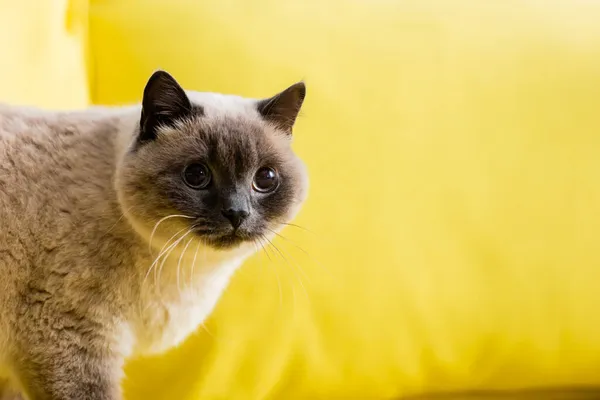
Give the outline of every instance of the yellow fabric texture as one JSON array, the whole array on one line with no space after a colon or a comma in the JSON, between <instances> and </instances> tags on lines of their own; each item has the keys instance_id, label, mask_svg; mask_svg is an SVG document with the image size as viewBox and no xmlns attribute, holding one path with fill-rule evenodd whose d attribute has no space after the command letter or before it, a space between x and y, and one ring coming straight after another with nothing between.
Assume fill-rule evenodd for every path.
<instances>
[{"instance_id":1,"label":"yellow fabric texture","mask_svg":"<svg viewBox=\"0 0 600 400\"><path fill-rule=\"evenodd\" d=\"M138 100L146 78L155 68L167 68L189 88L264 97L304 78L308 89L304 112L295 131L295 148L308 164L312 182L309 201L296 222L311 232L289 226L277 242L289 263L274 251L256 257L239 272L204 330L164 357L131 363L125 388L130 399L377 399L432 392L509 389L600 384L600 254L597 237L600 230L600 119L597 114L600 90L600 7L585 1L319 1L200 1L98 0L91 7L91 41L95 56L95 103L118 103Z\"/></svg>"},{"instance_id":2,"label":"yellow fabric texture","mask_svg":"<svg viewBox=\"0 0 600 400\"><path fill-rule=\"evenodd\" d=\"M188 88L263 97L303 78L307 82L308 98L295 132L295 149L306 161L311 177L310 197L299 218L274 242L279 251L268 246L239 271L210 320L188 341L164 356L130 362L125 383L127 399L379 399L437 392L507 390L600 385L600 254L597 237L600 230L600 119L597 112L600 83L600 5L582 0L515 1L375 0L286 1L92 0L89 6L89 49L83 45L86 37L86 3L55 0L21 2L0 0L0 33L4 43L0 65L0 96L2 100L56 107L79 106L86 102L88 89L82 61L88 51L89 90L94 104L118 104L138 101L146 79L157 67L169 70Z\"/></svg>"},{"instance_id":3,"label":"yellow fabric texture","mask_svg":"<svg viewBox=\"0 0 600 400\"><path fill-rule=\"evenodd\" d=\"M89 102L86 63L87 25L88 17L87 0L28 0L24 1L0 0L0 101L23 105L34 105L57 109L85 107Z\"/></svg>"}]
</instances>

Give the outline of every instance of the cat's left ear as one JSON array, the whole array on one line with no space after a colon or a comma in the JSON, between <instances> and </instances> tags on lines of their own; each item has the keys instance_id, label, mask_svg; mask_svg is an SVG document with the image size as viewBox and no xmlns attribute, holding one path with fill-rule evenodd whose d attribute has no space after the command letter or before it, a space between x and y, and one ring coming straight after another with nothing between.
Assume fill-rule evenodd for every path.
<instances>
[{"instance_id":1,"label":"cat's left ear","mask_svg":"<svg viewBox=\"0 0 600 400\"><path fill-rule=\"evenodd\" d=\"M155 139L160 126L172 126L176 121L189 115L192 111L192 106L184 90L171 75L164 71L158 70L149 79L145 87L142 104L142 110L140 124L140 141L147 141Z\"/></svg>"},{"instance_id":2,"label":"cat's left ear","mask_svg":"<svg viewBox=\"0 0 600 400\"><path fill-rule=\"evenodd\" d=\"M273 97L259 101L257 107L260 114L268 121L274 124L279 128L290 134L292 133L292 128L296 120L306 95L306 88L304 82L298 82Z\"/></svg>"}]
</instances>

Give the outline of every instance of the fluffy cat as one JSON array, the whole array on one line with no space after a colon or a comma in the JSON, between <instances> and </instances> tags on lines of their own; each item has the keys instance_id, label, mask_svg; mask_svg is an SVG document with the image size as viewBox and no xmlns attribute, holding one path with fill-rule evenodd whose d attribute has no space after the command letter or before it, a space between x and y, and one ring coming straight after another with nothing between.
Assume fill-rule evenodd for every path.
<instances>
[{"instance_id":1,"label":"fluffy cat","mask_svg":"<svg viewBox=\"0 0 600 400\"><path fill-rule=\"evenodd\" d=\"M306 94L302 81L269 99L257 100L211 93L185 92L170 74L160 70L152 75L144 90L142 107L94 108L79 112L50 112L0 106L0 373L15 383L29 400L119 400L123 361L132 356L162 352L184 340L209 315L235 269L265 241L294 217L307 195L306 169L290 148L292 128Z\"/></svg>"}]
</instances>

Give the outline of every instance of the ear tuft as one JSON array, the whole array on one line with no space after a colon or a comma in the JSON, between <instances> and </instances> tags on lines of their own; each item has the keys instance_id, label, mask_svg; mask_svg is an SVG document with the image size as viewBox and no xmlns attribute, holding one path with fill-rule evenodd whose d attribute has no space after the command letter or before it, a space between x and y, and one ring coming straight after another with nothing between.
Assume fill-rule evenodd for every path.
<instances>
[{"instance_id":1,"label":"ear tuft","mask_svg":"<svg viewBox=\"0 0 600 400\"><path fill-rule=\"evenodd\" d=\"M290 134L292 133L292 128L296 120L306 95L306 88L304 82L298 82L273 97L259 101L257 107L260 114L268 121Z\"/></svg>"},{"instance_id":2,"label":"ear tuft","mask_svg":"<svg viewBox=\"0 0 600 400\"><path fill-rule=\"evenodd\" d=\"M160 70L153 73L145 86L142 104L142 111L140 123L140 141L147 141L155 139L160 126L172 126L177 120L185 117L191 113L192 107L190 102L184 90L171 75L164 71Z\"/></svg>"}]
</instances>

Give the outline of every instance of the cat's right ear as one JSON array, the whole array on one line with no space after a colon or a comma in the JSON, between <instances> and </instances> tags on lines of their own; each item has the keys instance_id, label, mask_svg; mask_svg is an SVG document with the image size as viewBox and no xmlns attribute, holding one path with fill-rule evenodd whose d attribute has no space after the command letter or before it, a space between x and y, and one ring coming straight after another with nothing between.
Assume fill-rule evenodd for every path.
<instances>
[{"instance_id":1,"label":"cat's right ear","mask_svg":"<svg viewBox=\"0 0 600 400\"><path fill-rule=\"evenodd\" d=\"M289 134L291 134L293 126L297 118L306 95L306 88L304 82L301 81L289 87L282 92L268 99L265 99L258 102L258 111L265 119Z\"/></svg>"},{"instance_id":2,"label":"cat's right ear","mask_svg":"<svg viewBox=\"0 0 600 400\"><path fill-rule=\"evenodd\" d=\"M149 79L144 90L140 123L140 134L138 140L144 142L152 140L156 138L158 130L161 126L171 126L179 119L184 118L190 114L192 110L191 104L184 90L171 75L164 71L158 70Z\"/></svg>"}]
</instances>

